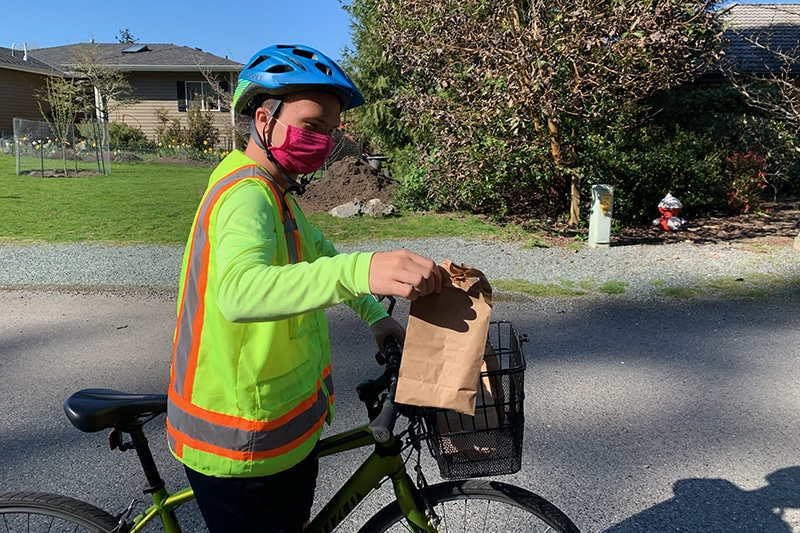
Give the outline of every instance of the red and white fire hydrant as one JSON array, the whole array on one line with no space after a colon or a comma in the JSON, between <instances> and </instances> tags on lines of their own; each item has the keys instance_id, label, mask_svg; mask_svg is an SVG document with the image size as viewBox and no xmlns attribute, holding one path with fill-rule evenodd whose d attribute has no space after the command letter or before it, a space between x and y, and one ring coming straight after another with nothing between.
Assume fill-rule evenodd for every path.
<instances>
[{"instance_id":1,"label":"red and white fire hydrant","mask_svg":"<svg viewBox=\"0 0 800 533\"><path fill-rule=\"evenodd\" d=\"M660 225L666 231L674 231L680 228L686 221L680 215L682 208L682 203L669 193L659 202L658 209L660 214L659 218L653 221L653 225Z\"/></svg>"}]
</instances>

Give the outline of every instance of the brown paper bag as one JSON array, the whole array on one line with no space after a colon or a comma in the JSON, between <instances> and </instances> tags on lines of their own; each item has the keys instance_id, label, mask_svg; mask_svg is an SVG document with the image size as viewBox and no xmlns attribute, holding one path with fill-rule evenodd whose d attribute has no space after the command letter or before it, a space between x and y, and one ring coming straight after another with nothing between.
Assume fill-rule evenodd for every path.
<instances>
[{"instance_id":1,"label":"brown paper bag","mask_svg":"<svg viewBox=\"0 0 800 533\"><path fill-rule=\"evenodd\" d=\"M411 303L403 357L400 368L396 396L396 402L412 405L450 409L472 416L475 414L477 389L485 348L491 314L491 288L485 277L479 270L447 260L439 265L443 275L443 285L441 293L421 297Z\"/></svg>"}]
</instances>

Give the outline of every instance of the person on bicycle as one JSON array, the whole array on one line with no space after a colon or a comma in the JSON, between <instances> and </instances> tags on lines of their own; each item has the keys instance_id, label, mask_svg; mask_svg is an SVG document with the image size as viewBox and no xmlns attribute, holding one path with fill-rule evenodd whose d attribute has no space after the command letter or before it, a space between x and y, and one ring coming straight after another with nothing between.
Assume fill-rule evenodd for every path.
<instances>
[{"instance_id":1,"label":"person on bicycle","mask_svg":"<svg viewBox=\"0 0 800 533\"><path fill-rule=\"evenodd\" d=\"M312 452L325 424L333 418L333 385L330 373L330 342L323 308L346 302L369 326L379 345L389 335L403 340L404 328L387 314L371 294L390 295L413 299L441 290L441 274L433 260L407 251L340 254L307 220L295 201L294 194L303 192L297 178L320 169L332 150L332 132L340 125L340 113L365 103L362 95L342 69L324 54L306 46L273 45L256 53L240 74L233 98L234 111L250 118L250 137L244 152L234 150L214 170L197 212L185 250L179 284L178 313L168 398L167 432L171 452L184 465L200 509L211 532L300 532L310 515L318 468Z\"/></svg>"}]
</instances>

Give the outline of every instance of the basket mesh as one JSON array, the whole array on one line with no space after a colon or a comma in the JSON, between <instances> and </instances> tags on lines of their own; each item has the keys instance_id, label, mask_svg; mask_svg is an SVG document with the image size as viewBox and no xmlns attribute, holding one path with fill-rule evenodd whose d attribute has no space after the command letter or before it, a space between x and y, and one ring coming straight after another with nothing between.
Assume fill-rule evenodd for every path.
<instances>
[{"instance_id":1,"label":"basket mesh","mask_svg":"<svg viewBox=\"0 0 800 533\"><path fill-rule=\"evenodd\" d=\"M510 322L492 322L490 326L484 365L479 379L475 417L449 410L426 408L424 414L427 442L431 453L438 463L441 476L446 479L479 477L514 473L520 470L524 424L523 408L524 400L524 376L525 362L518 335Z\"/></svg>"}]
</instances>

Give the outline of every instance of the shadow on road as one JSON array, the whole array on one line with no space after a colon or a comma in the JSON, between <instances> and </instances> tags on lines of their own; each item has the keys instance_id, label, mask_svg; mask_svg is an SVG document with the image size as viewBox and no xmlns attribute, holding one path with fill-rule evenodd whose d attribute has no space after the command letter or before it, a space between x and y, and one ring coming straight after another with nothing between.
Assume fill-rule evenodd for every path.
<instances>
[{"instance_id":1,"label":"shadow on road","mask_svg":"<svg viewBox=\"0 0 800 533\"><path fill-rule=\"evenodd\" d=\"M786 509L800 509L800 466L793 466L776 471L766 476L767 486L749 491L741 489L729 481L722 479L681 479L673 485L674 497L662 503L658 504L607 529L602 533L661 533L665 531L727 532L734 531L744 531L766 533L786 533L794 530L782 519Z\"/></svg>"}]
</instances>

